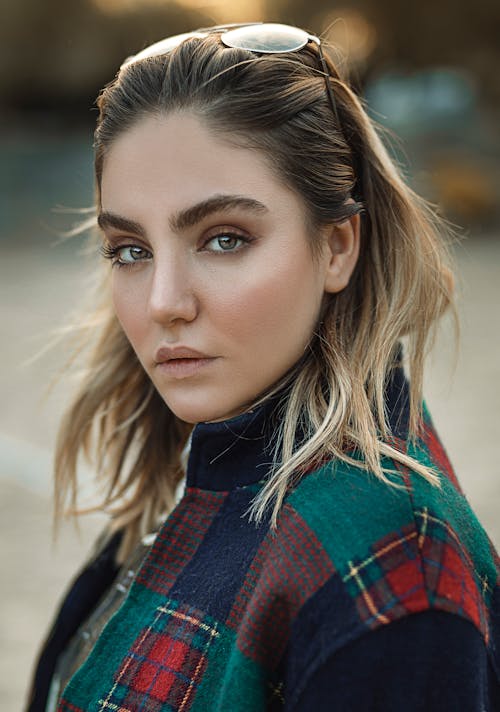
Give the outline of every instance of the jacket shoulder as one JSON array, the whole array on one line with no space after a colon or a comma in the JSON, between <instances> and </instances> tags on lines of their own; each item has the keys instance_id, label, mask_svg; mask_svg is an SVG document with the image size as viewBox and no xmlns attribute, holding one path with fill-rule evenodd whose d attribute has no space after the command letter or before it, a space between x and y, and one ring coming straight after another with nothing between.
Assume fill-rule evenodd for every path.
<instances>
[{"instance_id":1,"label":"jacket shoulder","mask_svg":"<svg viewBox=\"0 0 500 712\"><path fill-rule=\"evenodd\" d=\"M440 478L441 487L434 486L420 474L407 470L390 459L383 462L387 478L402 487L397 489L366 470L343 462L330 462L304 477L287 499L288 515L301 519L298 528L303 527L330 574L318 598L341 600L345 603L342 625L350 627L345 633L347 639L414 613L432 609L453 613L471 621L481 633L487 644L491 639L491 610L494 598L499 598L499 567L497 554L460 488L431 423L426 420L427 430L409 453L420 462L433 468Z\"/></svg>"},{"instance_id":2,"label":"jacket shoulder","mask_svg":"<svg viewBox=\"0 0 500 712\"><path fill-rule=\"evenodd\" d=\"M441 487L434 486L420 475L401 468L392 461L385 461L389 479L404 486L397 490L364 469L341 462L327 463L304 477L286 500L284 519L293 524L293 547L299 552L304 576L301 604L296 610L288 650L288 685L296 690L327 659L345 650L350 645L384 629L388 630L414 614L448 613L453 618L472 623L483 643L484 649L500 680L500 592L498 555L462 493L432 426L428 423L428 431L410 453L419 461L432 467L440 475Z\"/></svg>"}]
</instances>

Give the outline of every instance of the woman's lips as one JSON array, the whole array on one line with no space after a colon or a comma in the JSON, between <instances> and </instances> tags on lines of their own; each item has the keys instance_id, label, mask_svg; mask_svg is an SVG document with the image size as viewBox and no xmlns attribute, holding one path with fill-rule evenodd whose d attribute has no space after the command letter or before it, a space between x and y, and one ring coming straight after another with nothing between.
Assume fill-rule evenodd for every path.
<instances>
[{"instance_id":1,"label":"woman's lips","mask_svg":"<svg viewBox=\"0 0 500 712\"><path fill-rule=\"evenodd\" d=\"M163 374L179 379L184 378L198 374L214 361L215 361L215 358L203 357L204 358L186 357L179 358L173 358L157 363L156 368Z\"/></svg>"},{"instance_id":2,"label":"woman's lips","mask_svg":"<svg viewBox=\"0 0 500 712\"><path fill-rule=\"evenodd\" d=\"M163 374L176 378L184 378L198 374L202 370L216 359L194 349L185 346L179 345L174 347L167 346L163 346L157 349L154 357L156 368Z\"/></svg>"}]
</instances>

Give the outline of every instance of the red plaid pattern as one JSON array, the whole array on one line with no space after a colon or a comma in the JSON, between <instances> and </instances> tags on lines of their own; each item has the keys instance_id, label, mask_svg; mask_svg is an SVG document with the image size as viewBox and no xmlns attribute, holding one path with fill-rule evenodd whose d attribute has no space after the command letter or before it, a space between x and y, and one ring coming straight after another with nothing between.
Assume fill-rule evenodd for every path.
<instances>
[{"instance_id":1,"label":"red plaid pattern","mask_svg":"<svg viewBox=\"0 0 500 712\"><path fill-rule=\"evenodd\" d=\"M174 510L159 534L144 564L138 573L137 582L149 589L161 595L167 595L180 572L187 564L195 553L197 548L202 541L215 515L228 493L214 492L204 492L203 500L193 491L188 489L182 504Z\"/></svg>"},{"instance_id":2,"label":"red plaid pattern","mask_svg":"<svg viewBox=\"0 0 500 712\"><path fill-rule=\"evenodd\" d=\"M495 581L490 582L476 571L469 554L461 542L457 534L448 523L432 515L426 507L424 510L416 512L420 527L419 545L421 550L427 587L432 598L430 602L440 608L469 618L483 634L487 644L489 639L488 613L483 595L495 586Z\"/></svg>"},{"instance_id":3,"label":"red plaid pattern","mask_svg":"<svg viewBox=\"0 0 500 712\"><path fill-rule=\"evenodd\" d=\"M362 560L349 561L349 570L343 577L343 581L354 600L361 620L370 628L374 628L410 613L425 609L427 601L423 584L423 578L417 545L417 533L413 525L408 525L399 532L390 534L378 542L372 549L371 555Z\"/></svg>"},{"instance_id":4,"label":"red plaid pattern","mask_svg":"<svg viewBox=\"0 0 500 712\"><path fill-rule=\"evenodd\" d=\"M238 647L248 657L272 669L276 666L286 645L290 631L290 625L302 605L311 596L335 573L333 563L314 532L297 512L288 504L282 509L279 534L268 533L254 559L228 618L227 624L238 630Z\"/></svg>"},{"instance_id":5,"label":"red plaid pattern","mask_svg":"<svg viewBox=\"0 0 500 712\"><path fill-rule=\"evenodd\" d=\"M115 676L115 683L106 698L99 700L99 711L130 712L141 710L156 712L171 708L180 712L189 710L206 667L208 648L220 634L214 621L210 621L194 608L171 601L157 608L153 623L138 636Z\"/></svg>"},{"instance_id":6,"label":"red plaid pattern","mask_svg":"<svg viewBox=\"0 0 500 712\"><path fill-rule=\"evenodd\" d=\"M363 560L349 562L349 569L342 579L355 601L359 616L369 628L373 629L409 614L433 607L449 611L471 619L488 640L487 614L471 560L456 534L447 523L433 516L426 509L415 513L418 525L418 530L411 524L386 536L373 546L371 555Z\"/></svg>"},{"instance_id":7,"label":"red plaid pattern","mask_svg":"<svg viewBox=\"0 0 500 712\"><path fill-rule=\"evenodd\" d=\"M422 439L429 452L432 461L447 478L451 481L458 492L463 492L446 452L431 422L424 420L422 424Z\"/></svg>"}]
</instances>

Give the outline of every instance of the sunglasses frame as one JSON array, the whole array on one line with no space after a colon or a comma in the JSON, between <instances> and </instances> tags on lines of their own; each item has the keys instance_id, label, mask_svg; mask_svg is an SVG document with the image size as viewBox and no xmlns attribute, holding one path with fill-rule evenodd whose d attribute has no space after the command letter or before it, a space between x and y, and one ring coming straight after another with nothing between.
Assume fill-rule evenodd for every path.
<instances>
[{"instance_id":1,"label":"sunglasses frame","mask_svg":"<svg viewBox=\"0 0 500 712\"><path fill-rule=\"evenodd\" d=\"M175 35L156 42L133 56L129 56L121 65L120 70L140 60L165 54L177 47L185 40L193 38L203 38L212 33L220 32L220 40L225 46L238 49L244 49L257 55L268 54L282 54L292 52L297 52L304 48L309 42L313 42L317 47L321 70L324 77L328 97L339 130L341 126L336 103L330 83L331 75L322 51L321 42L317 36L309 34L301 28L275 23L251 22L253 23L237 23L201 28L192 32ZM285 35L287 31L295 35L296 42L292 42L290 47L277 49L260 45L256 49L251 43L242 41L246 28L259 28L272 34L272 32Z\"/></svg>"}]
</instances>

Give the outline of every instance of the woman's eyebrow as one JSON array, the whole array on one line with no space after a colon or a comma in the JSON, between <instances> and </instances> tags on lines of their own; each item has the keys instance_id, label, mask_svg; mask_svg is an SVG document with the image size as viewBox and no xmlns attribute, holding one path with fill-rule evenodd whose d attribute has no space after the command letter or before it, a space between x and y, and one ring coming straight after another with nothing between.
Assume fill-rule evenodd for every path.
<instances>
[{"instance_id":1,"label":"woman's eyebrow","mask_svg":"<svg viewBox=\"0 0 500 712\"><path fill-rule=\"evenodd\" d=\"M181 232L195 225L211 214L236 208L259 213L268 212L268 208L261 202L255 199L239 195L227 195L223 194L213 196L190 207L180 211L169 219L170 228L176 232ZM100 229L112 228L136 234L142 237L146 237L146 230L140 223L108 211L102 211L98 216L97 221Z\"/></svg>"},{"instance_id":2,"label":"woman's eyebrow","mask_svg":"<svg viewBox=\"0 0 500 712\"><path fill-rule=\"evenodd\" d=\"M126 232L137 234L142 237L145 237L146 230L137 222L111 212L103 211L97 217L98 226L103 230L112 228Z\"/></svg>"},{"instance_id":3,"label":"woman's eyebrow","mask_svg":"<svg viewBox=\"0 0 500 712\"><path fill-rule=\"evenodd\" d=\"M230 195L223 194L213 196L177 213L169 221L171 229L176 232L180 232L194 226L206 217L213 213L238 208L248 211L261 213L268 212L268 208L261 202L255 199L239 195Z\"/></svg>"}]
</instances>

